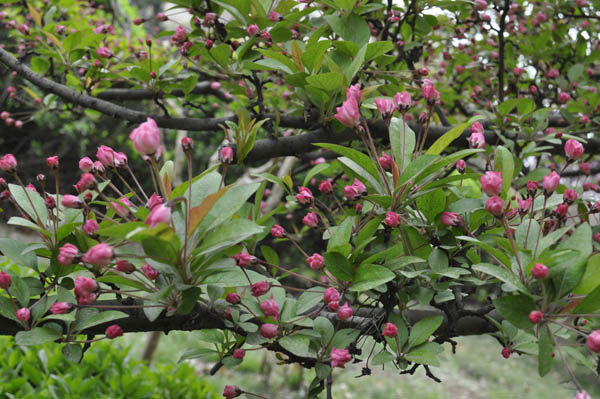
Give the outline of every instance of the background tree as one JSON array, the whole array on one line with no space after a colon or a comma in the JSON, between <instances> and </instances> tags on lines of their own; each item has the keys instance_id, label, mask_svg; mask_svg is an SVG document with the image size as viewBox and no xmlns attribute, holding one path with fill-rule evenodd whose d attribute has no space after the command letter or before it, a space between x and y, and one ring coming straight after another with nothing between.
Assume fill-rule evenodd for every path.
<instances>
[{"instance_id":1,"label":"background tree","mask_svg":"<svg viewBox=\"0 0 600 399\"><path fill-rule=\"evenodd\" d=\"M463 335L494 334L505 358L514 353L537 356L540 376L549 373L555 354L571 374L577 398L588 397L568 363L582 364L597 374L600 296L596 191L597 110L598 6L597 2L454 1L366 1L178 0L167 10L158 11L159 2L149 3L140 13L126 1L55 1L3 1L0 64L6 71L0 106L3 125L2 196L16 211L7 223L36 230L42 241L31 245L0 238L6 271L1 273L0 333L13 335L23 345L62 341L66 357L77 362L98 334L113 339L124 332L217 329L214 352L192 351L184 357L214 356L217 360L213 370L241 363L246 349L276 351L281 360L317 370L308 395L331 394L332 370L350 361L363 362L366 376L373 366L388 365L411 375L421 366L430 378L443 344ZM185 182L176 185L178 145L187 163ZM210 151L219 155L220 168L207 166ZM230 385L223 396L238 397L243 391ZM49 178L38 175L44 161L50 169ZM128 146L140 155L129 157L121 151Z\"/></svg>"}]
</instances>

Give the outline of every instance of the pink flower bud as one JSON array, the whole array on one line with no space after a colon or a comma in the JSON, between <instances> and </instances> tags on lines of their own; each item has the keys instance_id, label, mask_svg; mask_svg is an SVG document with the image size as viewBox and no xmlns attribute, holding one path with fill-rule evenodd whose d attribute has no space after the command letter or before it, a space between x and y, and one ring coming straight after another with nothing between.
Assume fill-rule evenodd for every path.
<instances>
[{"instance_id":1,"label":"pink flower bud","mask_svg":"<svg viewBox=\"0 0 600 399\"><path fill-rule=\"evenodd\" d=\"M409 92L405 91L404 92L400 92L395 94L393 98L393 103L396 108L402 113L406 112L406 111L412 107L412 98Z\"/></svg>"},{"instance_id":2,"label":"pink flower bud","mask_svg":"<svg viewBox=\"0 0 600 399\"><path fill-rule=\"evenodd\" d=\"M584 152L584 148L582 144L578 141L573 139L568 139L570 140L567 140L564 147L566 156L571 160L576 160L582 156Z\"/></svg>"},{"instance_id":3,"label":"pink flower bud","mask_svg":"<svg viewBox=\"0 0 600 399\"><path fill-rule=\"evenodd\" d=\"M344 194L346 198L350 201L354 200L359 197L360 197L360 194L356 187L352 185L349 185L344 187Z\"/></svg>"},{"instance_id":4,"label":"pink flower bud","mask_svg":"<svg viewBox=\"0 0 600 399\"><path fill-rule=\"evenodd\" d=\"M592 399L592 397L584 390L580 390L582 391L577 391L577 393L575 395L574 399Z\"/></svg>"},{"instance_id":5,"label":"pink flower bud","mask_svg":"<svg viewBox=\"0 0 600 399\"><path fill-rule=\"evenodd\" d=\"M221 162L221 163L226 164L230 164L233 160L234 156L233 149L230 147L226 146L222 148L221 149L219 154Z\"/></svg>"},{"instance_id":6,"label":"pink flower bud","mask_svg":"<svg viewBox=\"0 0 600 399\"><path fill-rule=\"evenodd\" d=\"M336 108L337 113L333 116L344 125L351 128L355 127L359 125L359 117L360 117L358 105L354 97L348 97L341 107Z\"/></svg>"},{"instance_id":7,"label":"pink flower bud","mask_svg":"<svg viewBox=\"0 0 600 399\"><path fill-rule=\"evenodd\" d=\"M238 304L242 301L241 300L240 296L236 293L228 293L226 297L226 301L231 304L236 305L234 304Z\"/></svg>"},{"instance_id":8,"label":"pink flower bud","mask_svg":"<svg viewBox=\"0 0 600 399\"><path fill-rule=\"evenodd\" d=\"M54 198L54 197L49 196L44 199L45 205L48 209L54 209L56 206L56 202Z\"/></svg>"},{"instance_id":9,"label":"pink flower bud","mask_svg":"<svg viewBox=\"0 0 600 399\"><path fill-rule=\"evenodd\" d=\"M466 169L466 162L462 159L461 159L456 162L456 168L459 173L464 174Z\"/></svg>"},{"instance_id":10,"label":"pink flower bud","mask_svg":"<svg viewBox=\"0 0 600 399\"><path fill-rule=\"evenodd\" d=\"M253 296L257 297L261 296L265 294L269 291L270 287L270 284L266 281L261 281L251 285L251 292Z\"/></svg>"},{"instance_id":11,"label":"pink flower bud","mask_svg":"<svg viewBox=\"0 0 600 399\"><path fill-rule=\"evenodd\" d=\"M563 194L563 201L570 205L578 199L578 195L576 191L572 189L567 189Z\"/></svg>"},{"instance_id":12,"label":"pink flower bud","mask_svg":"<svg viewBox=\"0 0 600 399\"><path fill-rule=\"evenodd\" d=\"M588 336L586 340L586 346L592 351L596 353L600 353L600 330L596 330L591 333Z\"/></svg>"},{"instance_id":13,"label":"pink flower bud","mask_svg":"<svg viewBox=\"0 0 600 399\"><path fill-rule=\"evenodd\" d=\"M232 399L241 395L242 391L236 386L228 385L226 385L223 392L223 397L226 399Z\"/></svg>"},{"instance_id":14,"label":"pink flower bud","mask_svg":"<svg viewBox=\"0 0 600 399\"><path fill-rule=\"evenodd\" d=\"M51 156L53 157L48 157L46 160L47 166L51 169L57 169L59 165L59 161L58 156Z\"/></svg>"},{"instance_id":15,"label":"pink flower bud","mask_svg":"<svg viewBox=\"0 0 600 399\"><path fill-rule=\"evenodd\" d=\"M68 243L63 245L59 250L58 260L60 264L64 266L68 266L72 264L80 255L78 248L72 244Z\"/></svg>"},{"instance_id":16,"label":"pink flower bud","mask_svg":"<svg viewBox=\"0 0 600 399\"><path fill-rule=\"evenodd\" d=\"M0 271L0 288L5 289L6 289L11 286L12 280L12 279L10 275L9 274L2 271L1 273Z\"/></svg>"},{"instance_id":17,"label":"pink flower bud","mask_svg":"<svg viewBox=\"0 0 600 399\"><path fill-rule=\"evenodd\" d=\"M529 88L530 93L535 96L536 94L537 96L538 90L537 86L533 85L530 85Z\"/></svg>"},{"instance_id":18,"label":"pink flower bud","mask_svg":"<svg viewBox=\"0 0 600 399\"><path fill-rule=\"evenodd\" d=\"M97 55L101 58L111 58L113 55L112 51L109 48L105 47L99 47L96 52Z\"/></svg>"},{"instance_id":19,"label":"pink flower bud","mask_svg":"<svg viewBox=\"0 0 600 399\"><path fill-rule=\"evenodd\" d=\"M155 280L158 276L159 272L147 263L145 263L141 268L142 271L147 278L151 280Z\"/></svg>"},{"instance_id":20,"label":"pink flower bud","mask_svg":"<svg viewBox=\"0 0 600 399\"><path fill-rule=\"evenodd\" d=\"M132 273L135 271L135 267L129 262L126 260L124 260L120 259L122 260L117 260L115 264L115 269L120 272L128 274Z\"/></svg>"},{"instance_id":21,"label":"pink flower bud","mask_svg":"<svg viewBox=\"0 0 600 399\"><path fill-rule=\"evenodd\" d=\"M271 293L270 299L264 301L260 303L260 307L266 317L272 316L275 320L277 320L280 312L278 303L273 299L273 295Z\"/></svg>"},{"instance_id":22,"label":"pink flower bud","mask_svg":"<svg viewBox=\"0 0 600 399\"><path fill-rule=\"evenodd\" d=\"M479 11L484 10L487 8L487 4L486 0L475 0L474 4L475 8L475 9Z\"/></svg>"},{"instance_id":23,"label":"pink flower bud","mask_svg":"<svg viewBox=\"0 0 600 399\"><path fill-rule=\"evenodd\" d=\"M25 308L21 308L16 311L16 318L21 321L24 322L28 322L30 318L30 312L29 308L23 307Z\"/></svg>"},{"instance_id":24,"label":"pink flower bud","mask_svg":"<svg viewBox=\"0 0 600 399\"><path fill-rule=\"evenodd\" d=\"M136 25L140 25L144 23L145 21L145 19L141 18L136 18L133 20L133 24Z\"/></svg>"},{"instance_id":25,"label":"pink flower bud","mask_svg":"<svg viewBox=\"0 0 600 399\"><path fill-rule=\"evenodd\" d=\"M485 143L485 138L484 134L478 132L474 132L469 136L468 140L470 148L472 148L479 149L484 147L486 142Z\"/></svg>"},{"instance_id":26,"label":"pink flower bud","mask_svg":"<svg viewBox=\"0 0 600 399\"><path fill-rule=\"evenodd\" d=\"M544 189L544 194L549 195L553 193L557 187L560 181L560 176L556 171L552 171L549 175L543 177L542 180L542 185Z\"/></svg>"},{"instance_id":27,"label":"pink flower bud","mask_svg":"<svg viewBox=\"0 0 600 399\"><path fill-rule=\"evenodd\" d=\"M503 181L501 172L488 171L488 172L481 176L480 181L482 189L485 193L491 196L500 194L502 189L502 185Z\"/></svg>"},{"instance_id":28,"label":"pink flower bud","mask_svg":"<svg viewBox=\"0 0 600 399\"><path fill-rule=\"evenodd\" d=\"M322 180L319 185L318 188L319 192L323 193L327 193L331 192L333 188L332 185L331 181L327 180Z\"/></svg>"},{"instance_id":29,"label":"pink flower bud","mask_svg":"<svg viewBox=\"0 0 600 399\"><path fill-rule=\"evenodd\" d=\"M393 161L392 157L384 152L383 151L382 155L378 159L378 161L381 167L385 170L391 170L393 166Z\"/></svg>"},{"instance_id":30,"label":"pink flower bud","mask_svg":"<svg viewBox=\"0 0 600 399\"><path fill-rule=\"evenodd\" d=\"M549 273L549 271L548 267L543 264L539 263L536 263L533 267L531 271L532 276L537 279L544 279L548 277Z\"/></svg>"},{"instance_id":31,"label":"pink flower bud","mask_svg":"<svg viewBox=\"0 0 600 399\"><path fill-rule=\"evenodd\" d=\"M156 18L159 22L163 22L167 20L168 20L168 18L164 13L160 12L156 14Z\"/></svg>"},{"instance_id":32,"label":"pink flower bud","mask_svg":"<svg viewBox=\"0 0 600 399\"><path fill-rule=\"evenodd\" d=\"M72 309L72 305L66 302L57 302L52 305L51 304L50 310L52 314L63 314L68 313Z\"/></svg>"},{"instance_id":33,"label":"pink flower bud","mask_svg":"<svg viewBox=\"0 0 600 399\"><path fill-rule=\"evenodd\" d=\"M130 133L129 137L133 142L135 149L142 155L151 155L156 153L161 144L161 135L160 130L154 120L150 118L147 118L146 122L141 124Z\"/></svg>"},{"instance_id":34,"label":"pink flower bud","mask_svg":"<svg viewBox=\"0 0 600 399\"><path fill-rule=\"evenodd\" d=\"M427 83L422 86L422 94L425 99L429 105L433 105L441 103L440 102L440 95L439 91L436 90L432 83Z\"/></svg>"},{"instance_id":35,"label":"pink flower bud","mask_svg":"<svg viewBox=\"0 0 600 399\"><path fill-rule=\"evenodd\" d=\"M447 226L457 226L461 224L462 220L459 214L455 212L451 212L445 211L442 214L441 219L442 223Z\"/></svg>"},{"instance_id":36,"label":"pink flower bud","mask_svg":"<svg viewBox=\"0 0 600 399\"><path fill-rule=\"evenodd\" d=\"M497 217L501 217L503 215L504 211L504 202L499 196L495 195L491 197L486 201L486 209L493 215Z\"/></svg>"},{"instance_id":37,"label":"pink flower bud","mask_svg":"<svg viewBox=\"0 0 600 399\"><path fill-rule=\"evenodd\" d=\"M337 312L337 318L341 320L345 320L353 316L353 312L352 308L348 306L348 302L346 301L339 309Z\"/></svg>"},{"instance_id":38,"label":"pink flower bud","mask_svg":"<svg viewBox=\"0 0 600 399\"><path fill-rule=\"evenodd\" d=\"M396 337L398 332L397 327L392 323L387 322L385 325L382 335L385 336L392 338Z\"/></svg>"},{"instance_id":39,"label":"pink flower bud","mask_svg":"<svg viewBox=\"0 0 600 399\"><path fill-rule=\"evenodd\" d=\"M543 318L543 314L542 312L538 310L535 310L530 312L529 316L528 316L531 323L536 324L540 323Z\"/></svg>"},{"instance_id":40,"label":"pink flower bud","mask_svg":"<svg viewBox=\"0 0 600 399\"><path fill-rule=\"evenodd\" d=\"M314 253L314 254L306 259L306 261L309 265L310 268L314 270L323 268L324 264L324 257L317 253Z\"/></svg>"},{"instance_id":41,"label":"pink flower bud","mask_svg":"<svg viewBox=\"0 0 600 399\"><path fill-rule=\"evenodd\" d=\"M98 149L96 155L96 156L103 166L108 167L115 167L115 151L111 148L107 146L101 145Z\"/></svg>"},{"instance_id":42,"label":"pink flower bud","mask_svg":"<svg viewBox=\"0 0 600 399\"><path fill-rule=\"evenodd\" d=\"M249 36L256 36L260 31L259 27L255 24L250 24L246 30L246 31Z\"/></svg>"},{"instance_id":43,"label":"pink flower bud","mask_svg":"<svg viewBox=\"0 0 600 399\"><path fill-rule=\"evenodd\" d=\"M16 170L17 164L16 158L11 154L6 154L1 158L0 159L0 169L5 172L9 173L13 173Z\"/></svg>"},{"instance_id":44,"label":"pink flower bud","mask_svg":"<svg viewBox=\"0 0 600 399\"><path fill-rule=\"evenodd\" d=\"M561 92L559 95L559 102L562 104L566 104L571 98L569 94L565 92Z\"/></svg>"},{"instance_id":45,"label":"pink flower bud","mask_svg":"<svg viewBox=\"0 0 600 399\"><path fill-rule=\"evenodd\" d=\"M347 349L339 349L332 347L331 353L330 358L331 356L331 366L332 368L336 367L345 368L345 363L346 363L352 360L352 357Z\"/></svg>"},{"instance_id":46,"label":"pink flower bud","mask_svg":"<svg viewBox=\"0 0 600 399\"><path fill-rule=\"evenodd\" d=\"M106 337L110 339L113 339L123 335L123 332L120 326L119 326L115 324L110 326L105 330Z\"/></svg>"},{"instance_id":47,"label":"pink flower bud","mask_svg":"<svg viewBox=\"0 0 600 399\"><path fill-rule=\"evenodd\" d=\"M276 22L280 20L281 16L282 15L275 11L270 11L268 15L268 19L272 22Z\"/></svg>"},{"instance_id":48,"label":"pink flower bud","mask_svg":"<svg viewBox=\"0 0 600 399\"><path fill-rule=\"evenodd\" d=\"M9 118L10 118L10 113L6 111L4 111L0 113L0 119L5 120Z\"/></svg>"},{"instance_id":49,"label":"pink flower bud","mask_svg":"<svg viewBox=\"0 0 600 399\"><path fill-rule=\"evenodd\" d=\"M232 258L236 260L237 265L241 267L248 267L256 263L258 259L249 253L241 252L232 256Z\"/></svg>"},{"instance_id":50,"label":"pink flower bud","mask_svg":"<svg viewBox=\"0 0 600 399\"><path fill-rule=\"evenodd\" d=\"M394 104L391 100L383 98L378 98L374 100L378 110L382 115L385 118L392 114L393 114L396 108Z\"/></svg>"},{"instance_id":51,"label":"pink flower bud","mask_svg":"<svg viewBox=\"0 0 600 399\"><path fill-rule=\"evenodd\" d=\"M271 228L270 232L272 236L276 238L280 238L285 236L285 231L282 226L276 224Z\"/></svg>"},{"instance_id":52,"label":"pink flower bud","mask_svg":"<svg viewBox=\"0 0 600 399\"><path fill-rule=\"evenodd\" d=\"M187 33L185 29L181 26L177 26L175 33L173 34L171 38L171 42L175 45L179 45L183 43L187 40Z\"/></svg>"},{"instance_id":53,"label":"pink flower bud","mask_svg":"<svg viewBox=\"0 0 600 399\"><path fill-rule=\"evenodd\" d=\"M299 192L300 193L295 196L297 200L300 204L306 205L312 203L314 199L313 195L310 189L301 186L300 188L299 186Z\"/></svg>"},{"instance_id":54,"label":"pink flower bud","mask_svg":"<svg viewBox=\"0 0 600 399\"><path fill-rule=\"evenodd\" d=\"M181 140L181 144L184 151L191 151L193 148L193 139L189 137L183 137Z\"/></svg>"},{"instance_id":55,"label":"pink flower bud","mask_svg":"<svg viewBox=\"0 0 600 399\"><path fill-rule=\"evenodd\" d=\"M144 224L149 224L150 228L154 228L160 223L170 224L171 219L172 215L171 208L168 204L161 204L154 207L146 219Z\"/></svg>"},{"instance_id":56,"label":"pink flower bud","mask_svg":"<svg viewBox=\"0 0 600 399\"><path fill-rule=\"evenodd\" d=\"M310 212L303 217L302 221L304 225L314 228L318 225L318 218L315 212Z\"/></svg>"},{"instance_id":57,"label":"pink flower bud","mask_svg":"<svg viewBox=\"0 0 600 399\"><path fill-rule=\"evenodd\" d=\"M539 185L536 181L528 181L526 184L527 191L530 196L535 196L537 190Z\"/></svg>"},{"instance_id":58,"label":"pink flower bud","mask_svg":"<svg viewBox=\"0 0 600 399\"><path fill-rule=\"evenodd\" d=\"M334 287L330 287L326 289L324 294L323 295L323 301L327 302L328 303L335 302L337 303L340 299L340 293Z\"/></svg>"},{"instance_id":59,"label":"pink flower bud","mask_svg":"<svg viewBox=\"0 0 600 399\"><path fill-rule=\"evenodd\" d=\"M233 358L240 360L242 360L243 359L245 355L245 351L243 349L239 348L238 348L234 350L233 354Z\"/></svg>"},{"instance_id":60,"label":"pink flower bud","mask_svg":"<svg viewBox=\"0 0 600 399\"><path fill-rule=\"evenodd\" d=\"M384 222L387 226L393 228L397 226L400 223L401 219L400 215L392 211L390 211L386 213L386 218L385 216Z\"/></svg>"},{"instance_id":61,"label":"pink flower bud","mask_svg":"<svg viewBox=\"0 0 600 399\"><path fill-rule=\"evenodd\" d=\"M359 82L356 84L351 86L347 88L346 93L346 98L354 98L357 104L360 104L362 101L362 93Z\"/></svg>"},{"instance_id":62,"label":"pink flower bud","mask_svg":"<svg viewBox=\"0 0 600 399\"><path fill-rule=\"evenodd\" d=\"M114 253L113 247L105 243L101 243L94 246L87 251L83 258L84 262L100 266L107 266L112 260Z\"/></svg>"},{"instance_id":63,"label":"pink flower bud","mask_svg":"<svg viewBox=\"0 0 600 399\"><path fill-rule=\"evenodd\" d=\"M149 199L145 205L148 209L152 210L157 206L161 205L163 202L162 197L158 195L154 192Z\"/></svg>"},{"instance_id":64,"label":"pink flower bud","mask_svg":"<svg viewBox=\"0 0 600 399\"><path fill-rule=\"evenodd\" d=\"M529 198L525 200L518 199L517 201L518 203L518 212L522 215L526 214L529 210L531 206L532 202L532 198Z\"/></svg>"},{"instance_id":65,"label":"pink flower bud","mask_svg":"<svg viewBox=\"0 0 600 399\"><path fill-rule=\"evenodd\" d=\"M508 359L510 357L511 353L512 352L510 348L506 347L504 347L501 351L501 355L506 359Z\"/></svg>"},{"instance_id":66,"label":"pink flower bud","mask_svg":"<svg viewBox=\"0 0 600 399\"><path fill-rule=\"evenodd\" d=\"M17 28L17 30L21 33L25 35L27 35L30 33L30 29L28 25L26 24L20 24Z\"/></svg>"},{"instance_id":67,"label":"pink flower bud","mask_svg":"<svg viewBox=\"0 0 600 399\"><path fill-rule=\"evenodd\" d=\"M266 323L262 325L261 324L260 332L261 330L261 335L265 338L269 339L273 338L277 335L278 331L278 327L275 325L270 323Z\"/></svg>"},{"instance_id":68,"label":"pink flower bud","mask_svg":"<svg viewBox=\"0 0 600 399\"><path fill-rule=\"evenodd\" d=\"M92 160L88 157L85 157L80 159L79 163L79 167L82 172L87 173L91 172L94 166L94 164Z\"/></svg>"}]
</instances>

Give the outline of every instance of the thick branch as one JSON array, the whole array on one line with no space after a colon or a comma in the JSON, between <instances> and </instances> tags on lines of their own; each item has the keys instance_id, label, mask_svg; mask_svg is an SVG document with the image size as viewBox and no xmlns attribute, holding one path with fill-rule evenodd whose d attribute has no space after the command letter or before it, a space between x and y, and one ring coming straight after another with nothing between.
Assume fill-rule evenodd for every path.
<instances>
[{"instance_id":1,"label":"thick branch","mask_svg":"<svg viewBox=\"0 0 600 399\"><path fill-rule=\"evenodd\" d=\"M167 93L161 91L155 92L149 89L112 88L98 93L96 97L103 100L110 101L118 100L127 101L136 101L156 98L161 99L167 96L180 97L186 96L183 90L173 90ZM223 90L211 88L211 82L206 81L198 83L196 87L191 90L190 94L201 95L214 95L225 102L231 102L232 100L231 96L227 95Z\"/></svg>"}]
</instances>

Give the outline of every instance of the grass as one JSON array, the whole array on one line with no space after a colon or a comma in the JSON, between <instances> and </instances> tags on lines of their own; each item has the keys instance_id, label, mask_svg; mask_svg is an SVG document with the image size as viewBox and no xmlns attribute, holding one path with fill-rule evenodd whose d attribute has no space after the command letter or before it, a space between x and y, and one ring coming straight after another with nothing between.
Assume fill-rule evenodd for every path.
<instances>
[{"instance_id":1,"label":"grass","mask_svg":"<svg viewBox=\"0 0 600 399\"><path fill-rule=\"evenodd\" d=\"M436 399L522 399L573 398L574 391L559 361L555 359L552 372L543 378L538 376L536 360L530 357L514 355L505 360L500 353L501 348L490 336L466 337L457 339L457 353L453 355L449 344L441 357L441 367L431 369L443 383L437 383L425 376L421 368L413 375L399 375L398 371L389 367L382 371L380 367L373 367L371 376L356 378L360 373L364 363L349 365L346 370L334 369L333 397L337 399L379 399L402 398ZM280 398L300 399L305 397L307 388L315 372L292 365L278 365L274 355L270 354L264 357L264 351L249 351L242 364L233 369L222 368L213 378L216 385L235 384L250 392L262 394L271 399ZM156 354L156 360L163 362L176 362L184 351L199 346L195 333L172 332L162 339ZM132 334L125 337L125 341L133 345L132 354L140 355L142 350L143 334ZM593 397L600 397L600 384L589 379L586 388ZM199 373L206 373L212 365L192 361Z\"/></svg>"}]
</instances>

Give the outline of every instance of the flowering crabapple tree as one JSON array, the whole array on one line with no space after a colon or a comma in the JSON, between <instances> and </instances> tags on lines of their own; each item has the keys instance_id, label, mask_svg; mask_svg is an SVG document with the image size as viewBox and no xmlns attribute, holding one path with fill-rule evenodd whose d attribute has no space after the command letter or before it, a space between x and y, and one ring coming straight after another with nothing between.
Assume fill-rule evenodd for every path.
<instances>
[{"instance_id":1,"label":"flowering crabapple tree","mask_svg":"<svg viewBox=\"0 0 600 399\"><path fill-rule=\"evenodd\" d=\"M2 201L17 213L7 224L31 229L40 239L32 245L8 238L0 239L3 261L0 276L0 334L13 335L21 346L57 341L70 361L79 361L91 342L138 331L212 330L203 338L216 349L190 348L181 358L202 358L215 364L211 372L242 363L247 350L273 351L282 363L296 363L316 371L306 396L330 395L337 369L356 362L365 376L383 365L411 375L421 367L433 381L440 353L456 346L453 337L488 334L497 340L499 357L535 357L541 377L560 364L571 378L575 398L590 398L572 370L576 364L597 375L600 349L600 269L597 185L599 106L599 3L588 0L544 2L521 1L243 0L174 0L171 8L143 16L125 2L46 0L2 1L0 64L6 78L0 104L3 132L33 129L48 110L94 125L106 118L122 121L114 135L130 135L128 149L101 145L74 165L48 153L46 173L27 186L19 169L30 160L6 147L0 160ZM207 168L194 162L194 143L220 136L219 163ZM174 184L173 155L180 146L187 166L183 184ZM222 394L227 398L253 394L231 382ZM61 175L77 166L81 172L78 181L66 181ZM128 158L143 158L143 169L131 169ZM188 132L176 140L175 130ZM237 183L231 174L247 178ZM207 107L218 114L206 117Z\"/></svg>"}]
</instances>

